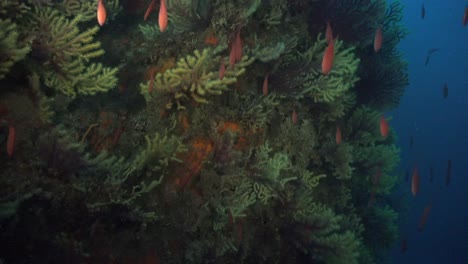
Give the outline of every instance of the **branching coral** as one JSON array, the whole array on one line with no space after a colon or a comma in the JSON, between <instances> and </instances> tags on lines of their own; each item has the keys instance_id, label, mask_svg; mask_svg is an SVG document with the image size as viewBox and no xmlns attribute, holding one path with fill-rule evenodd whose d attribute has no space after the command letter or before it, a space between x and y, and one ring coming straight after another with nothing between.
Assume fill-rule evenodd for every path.
<instances>
[{"instance_id":1,"label":"branching coral","mask_svg":"<svg viewBox=\"0 0 468 264\"><path fill-rule=\"evenodd\" d=\"M156 95L152 94L149 87L150 83L140 85L141 92L149 102L153 96L163 96L167 98L166 108L171 109L175 103L178 109L184 109L183 102L192 99L198 103L209 103L207 97L213 95L219 95L228 89L228 85L235 83L238 76L242 75L245 71L245 67L252 63L254 60L244 56L241 62L232 67L228 67L225 72L224 78L220 79L218 71L219 67L218 61L220 57L215 55L211 49L204 49L203 51L195 50L194 56L190 55L178 61L176 67L168 70L164 74L158 73L155 78L154 88Z\"/></svg>"},{"instance_id":2,"label":"branching coral","mask_svg":"<svg viewBox=\"0 0 468 264\"><path fill-rule=\"evenodd\" d=\"M132 170L140 171L146 167L150 171L158 171L162 172L162 169L167 167L169 164L169 162L183 162L177 158L177 154L188 150L178 137L174 136L161 135L157 133L154 138L146 137L147 146L145 150L140 153L135 159L133 163Z\"/></svg>"},{"instance_id":3,"label":"branching coral","mask_svg":"<svg viewBox=\"0 0 468 264\"><path fill-rule=\"evenodd\" d=\"M311 258L317 261L323 261L326 263L358 263L357 260L359 254L356 250L360 244L353 232L349 231L342 232L340 229L340 223L342 220L342 216L337 215L330 209L322 205L313 202L309 199L305 197L299 200L292 218L301 225L299 225L301 231L305 232L301 234L303 242L298 244L306 251L312 252ZM300 232L298 229L296 232Z\"/></svg>"},{"instance_id":4,"label":"branching coral","mask_svg":"<svg viewBox=\"0 0 468 264\"><path fill-rule=\"evenodd\" d=\"M214 4L214 9L213 13L212 20L215 24L213 25L216 30L214 31L219 31L231 29L240 27L246 24L250 16L252 16L257 9L261 5L261 0L250 0L232 1L228 2L221 0L217 0Z\"/></svg>"},{"instance_id":5,"label":"branching coral","mask_svg":"<svg viewBox=\"0 0 468 264\"><path fill-rule=\"evenodd\" d=\"M279 104L279 98L273 94L265 97L260 97L256 94L252 93L248 93L243 95L237 93L232 96L232 103L235 108L234 111L227 112L228 118L232 119L239 118L242 125L251 131L256 131L265 127L274 114L275 107Z\"/></svg>"},{"instance_id":6,"label":"branching coral","mask_svg":"<svg viewBox=\"0 0 468 264\"><path fill-rule=\"evenodd\" d=\"M281 42L275 42L277 43L272 43L271 45L266 47L264 46L260 48L260 44L256 49L253 50L253 54L255 54L256 58L261 61L266 63L274 60L279 58L285 51L286 46L285 43Z\"/></svg>"},{"instance_id":7,"label":"branching coral","mask_svg":"<svg viewBox=\"0 0 468 264\"><path fill-rule=\"evenodd\" d=\"M372 1L364 0L351 0L329 1L322 0L312 4L310 17L313 27L310 28L313 34L325 31L326 22L330 22L332 26L334 34L339 36L339 38L357 47L367 47L372 43L376 28L381 22L381 18L384 16L386 8L386 1L382 0L376 0Z\"/></svg>"},{"instance_id":8,"label":"branching coral","mask_svg":"<svg viewBox=\"0 0 468 264\"><path fill-rule=\"evenodd\" d=\"M273 88L278 91L289 95L293 95L310 98L316 103L330 103L345 95L345 94L354 84L358 79L356 74L359 63L359 59L356 58L353 52L354 48L344 48L344 42L337 40L335 46L335 56L333 68L330 74L326 75L322 74L319 66L321 62L325 48L325 40L320 38L320 34L314 45L306 52L297 57L293 57L287 60L284 64L285 68L283 72L281 65L278 71L279 76L274 78L276 81L272 83Z\"/></svg>"},{"instance_id":9,"label":"branching coral","mask_svg":"<svg viewBox=\"0 0 468 264\"><path fill-rule=\"evenodd\" d=\"M82 22L83 21L89 21L96 18L96 7L97 9L96 1L92 0L65 0L56 6L58 9L62 11L68 16L74 17L79 15ZM110 0L105 2L105 6L107 13L111 19L115 17L119 9L119 0Z\"/></svg>"},{"instance_id":10,"label":"branching coral","mask_svg":"<svg viewBox=\"0 0 468 264\"><path fill-rule=\"evenodd\" d=\"M26 43L24 43L19 39L19 35L17 29L17 25L10 20L0 20L0 80L3 79L13 65L17 62L23 59L30 50L30 46Z\"/></svg>"},{"instance_id":11,"label":"branching coral","mask_svg":"<svg viewBox=\"0 0 468 264\"><path fill-rule=\"evenodd\" d=\"M286 171L292 169L291 161L289 160L289 156L281 152L277 153L272 157L269 156L272 151L267 141L265 144L259 147L258 152L256 156L257 161L255 166L259 173L255 176L260 178L268 183L273 184L273 186L280 185L278 186L283 186L289 181L298 179L295 177L284 177Z\"/></svg>"},{"instance_id":12,"label":"branching coral","mask_svg":"<svg viewBox=\"0 0 468 264\"><path fill-rule=\"evenodd\" d=\"M62 127L58 127L48 133L43 134L39 139L39 156L43 159L42 163L45 167L50 175L64 179L74 176L79 173L80 170L90 165L90 161L84 156L84 148L85 146L78 143L73 140L67 130Z\"/></svg>"},{"instance_id":13,"label":"branching coral","mask_svg":"<svg viewBox=\"0 0 468 264\"><path fill-rule=\"evenodd\" d=\"M333 175L339 179L343 180L344 179L350 179L352 175L353 171L352 162L354 161L353 152L353 148L350 144L343 143L336 146L328 146L327 150L324 154L325 160L331 163L333 168Z\"/></svg>"},{"instance_id":14,"label":"branching coral","mask_svg":"<svg viewBox=\"0 0 468 264\"><path fill-rule=\"evenodd\" d=\"M346 128L343 132L346 134L353 146L352 153L354 165L358 169L357 173L358 175L374 173L378 170L382 175L382 179L378 191L380 193L389 193L396 182L397 177L391 175L399 162L399 149L395 146L383 140L378 129L379 125L380 113L364 106L355 110L351 117L348 119ZM366 176L371 177L371 175Z\"/></svg>"},{"instance_id":15,"label":"branching coral","mask_svg":"<svg viewBox=\"0 0 468 264\"><path fill-rule=\"evenodd\" d=\"M169 34L174 35L183 33L189 31L198 31L204 21L198 16L194 13L192 1L188 0L175 0L173 1L168 1L168 14L170 22L167 31L161 32L158 25L154 23L148 24L149 23L140 24L139 27L140 30L146 39L150 41L160 41L161 36Z\"/></svg>"},{"instance_id":16,"label":"branching coral","mask_svg":"<svg viewBox=\"0 0 468 264\"><path fill-rule=\"evenodd\" d=\"M52 108L52 105L53 99L46 97L42 91L40 89L40 77L36 74L34 73L29 76L28 77L29 85L31 89L33 94L37 97L37 105L39 112L39 117L42 123L45 124L51 124L55 113L54 112Z\"/></svg>"},{"instance_id":17,"label":"branching coral","mask_svg":"<svg viewBox=\"0 0 468 264\"><path fill-rule=\"evenodd\" d=\"M315 128L309 120L305 120L299 124L293 124L289 118L282 122L278 130L278 135L273 137L271 144L274 149L280 149L289 155L294 165L294 169L299 169L299 174L303 174L301 170L307 168L311 158L316 150L317 146L320 145L318 139L317 132Z\"/></svg>"},{"instance_id":18,"label":"branching coral","mask_svg":"<svg viewBox=\"0 0 468 264\"><path fill-rule=\"evenodd\" d=\"M149 1L126 1L128 21L111 21L97 37L112 40L118 47L112 56L103 57L104 50L94 38L100 28L95 25L96 0L22 1L13 4L0 0L1 25L8 23L0 32L13 42L7 49L32 47L29 55L22 54L11 63L19 62L1 82L11 86L12 80L22 80L26 89L14 89L0 101L1 118L15 121L18 134L15 157L0 157L5 167L0 173L4 176L19 170L27 171L32 177L1 177L5 191L0 198L0 218L11 221L4 226L21 227L22 215L12 217L18 208L25 211L32 207L28 202L42 199L48 203L40 215L81 220L76 223L63 222L63 228L27 243L34 244L45 236L78 248L71 249L76 253L92 257L88 247L104 252L98 263L110 262L109 256L120 257L136 248L135 255L151 247L164 263L304 263L371 263L378 250L388 247L396 232L394 208L388 207L386 197L397 183L394 174L399 150L393 144L395 132L384 138L379 134L380 99L364 97L369 84L375 84L376 95L395 95L405 70L394 47L404 34L399 25L402 6L393 3L385 14L385 1L262 0L168 0L169 29L162 34L154 21L140 25L140 32L133 34ZM327 20L334 30L335 56L332 72L324 76L320 68L326 44L323 34ZM102 60L123 63L130 73L119 82L119 92L81 100L72 100L78 96L108 91L117 84L116 69L103 67ZM228 45L239 54L237 46L231 44L233 32L242 32L242 61L228 66ZM371 49L372 37L378 24L384 29L384 45L378 54ZM38 126L32 120L47 124L38 140L28 140L28 131ZM116 14L120 1L104 1L109 17ZM96 148L103 140L120 143L117 148ZM336 126L341 128L342 142L335 142ZM40 156L24 157L38 147ZM112 250L101 249L101 241L108 242ZM265 75L269 78L268 86L261 92ZM128 246L137 240L145 248ZM158 13L152 10L149 20L155 20ZM370 192L376 201L368 207ZM382 236L372 240L373 232L380 232ZM21 196L30 189L34 196ZM109 120L99 113L111 113ZM361 101L375 108L362 107ZM326 14L308 18L321 11ZM149 72L141 84L144 71ZM139 94L134 88L140 82Z\"/></svg>"},{"instance_id":19,"label":"branching coral","mask_svg":"<svg viewBox=\"0 0 468 264\"><path fill-rule=\"evenodd\" d=\"M359 59L356 58L352 52L354 48L343 49L344 47L342 41L336 41L335 46L335 58L332 72L328 75L324 75L319 72L319 68L312 67L307 75L306 75L302 89L299 94L305 96L311 97L314 102L323 102L328 103L333 101L337 98L342 96L347 90L351 88L358 79L356 73L359 63ZM323 53L317 51L321 48L324 50L325 44L324 40L318 40L313 47L304 55L304 59L311 61L316 65L318 61L322 61Z\"/></svg>"},{"instance_id":20,"label":"branching coral","mask_svg":"<svg viewBox=\"0 0 468 264\"><path fill-rule=\"evenodd\" d=\"M405 88L409 83L407 71L407 63L403 58L403 54L396 49L398 44L408 33L401 22L402 18L401 12L403 8L402 4L398 2L394 2L389 7L383 20L385 41L382 49L378 55L370 56L365 53L361 72L362 80L357 84L358 97L358 101L369 105L379 110L384 111L391 109L398 105Z\"/></svg>"},{"instance_id":21,"label":"branching coral","mask_svg":"<svg viewBox=\"0 0 468 264\"><path fill-rule=\"evenodd\" d=\"M319 185L321 179L326 177L326 175L324 174L315 175L315 174L309 171L305 170L304 170L303 174L300 175L300 178L306 188L310 191L311 191L316 187Z\"/></svg>"},{"instance_id":22,"label":"branching coral","mask_svg":"<svg viewBox=\"0 0 468 264\"><path fill-rule=\"evenodd\" d=\"M198 15L197 10L201 12L201 14L206 13L210 7L205 7L201 8L200 5L202 1L199 1L199 9L195 10L193 4L191 0L176 0L174 1L170 1L168 5L170 21L175 33L181 33L186 31L193 30L203 22L202 17Z\"/></svg>"},{"instance_id":23,"label":"branching coral","mask_svg":"<svg viewBox=\"0 0 468 264\"><path fill-rule=\"evenodd\" d=\"M19 1L4 0L0 0L0 14L3 20L4 19L18 19L22 18L24 14L28 12L30 9L30 7L26 5L26 4Z\"/></svg>"},{"instance_id":24,"label":"branching coral","mask_svg":"<svg viewBox=\"0 0 468 264\"><path fill-rule=\"evenodd\" d=\"M365 229L365 236L367 239L366 243L372 251L376 252L381 251L387 249L391 247L398 237L398 230L397 223L399 215L395 210L388 206L382 207L376 207L372 210L364 217ZM380 230L377 233L376 230Z\"/></svg>"},{"instance_id":25,"label":"branching coral","mask_svg":"<svg viewBox=\"0 0 468 264\"><path fill-rule=\"evenodd\" d=\"M379 121L381 117L381 113L377 111L373 110L368 107L360 107L355 109L349 118L348 118L346 127L342 129L345 140L352 141L354 146L372 146L378 141L382 139L381 135L379 133Z\"/></svg>"},{"instance_id":26,"label":"branching coral","mask_svg":"<svg viewBox=\"0 0 468 264\"><path fill-rule=\"evenodd\" d=\"M371 1L363 0L344 0L342 1L319 1L313 4L311 18L314 26L308 29L313 35L325 30L326 22L330 22L335 35L346 42L356 47L356 52L361 60L361 64L358 72L361 81L357 83L358 101L384 111L394 107L398 104L405 87L408 83L407 68L407 63L402 59L402 55L396 51L396 47L400 40L407 35L407 31L401 23L403 6L398 0L389 4L382 0ZM378 27L382 27L384 39L382 50L376 55L372 48L375 32Z\"/></svg>"},{"instance_id":27,"label":"branching coral","mask_svg":"<svg viewBox=\"0 0 468 264\"><path fill-rule=\"evenodd\" d=\"M36 9L32 16L31 22L34 26L33 43L32 45L33 55L44 67L33 69L33 71L37 71L44 79L46 85L59 91L71 97L75 97L78 94L91 95L100 92L105 92L115 87L117 80L116 75L118 68L107 68L99 63L95 63L87 64L90 59L101 56L104 52L100 47L100 42L93 42L93 35L98 31L98 27L94 27L84 32L80 33L78 25L82 17L78 16L71 20L69 20L59 14L58 10L47 8Z\"/></svg>"}]
</instances>

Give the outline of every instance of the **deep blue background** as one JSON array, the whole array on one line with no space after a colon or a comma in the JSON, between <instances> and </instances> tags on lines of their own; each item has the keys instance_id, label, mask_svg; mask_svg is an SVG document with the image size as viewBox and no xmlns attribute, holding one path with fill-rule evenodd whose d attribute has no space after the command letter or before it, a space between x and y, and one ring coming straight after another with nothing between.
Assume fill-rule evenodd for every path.
<instances>
[{"instance_id":1,"label":"deep blue background","mask_svg":"<svg viewBox=\"0 0 468 264\"><path fill-rule=\"evenodd\" d=\"M401 254L399 242L392 251L392 263L459 263L468 264L468 25L463 28L462 21L465 7L468 3L464 0L434 0L426 1L402 0L405 6L403 22L411 33L400 43L400 48L409 64L410 84L407 88L398 108L387 114L392 116L391 125L398 135L398 144L401 149L401 173L410 170L410 181L402 184L400 192L409 199L409 214L401 214L401 235L407 237L407 253ZM420 191L415 198L410 195L411 172L416 164L419 168L421 179ZM418 232L417 227L425 206L431 203L432 209L423 232ZM452 179L449 187L445 186L445 177L448 158L452 160ZM427 50L431 48L440 48L432 56L428 66L424 66ZM448 99L443 99L442 88L446 81L449 88ZM429 171L431 165L434 170L434 183L429 183ZM426 10L426 17L421 19L421 8L423 2ZM410 135L414 138L413 148L409 148Z\"/></svg>"}]
</instances>

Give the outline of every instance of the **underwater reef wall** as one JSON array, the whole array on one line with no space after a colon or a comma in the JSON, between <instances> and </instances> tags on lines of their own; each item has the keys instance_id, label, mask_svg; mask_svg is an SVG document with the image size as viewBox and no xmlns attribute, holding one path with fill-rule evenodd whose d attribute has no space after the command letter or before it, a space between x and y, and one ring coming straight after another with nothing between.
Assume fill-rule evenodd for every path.
<instances>
[{"instance_id":1,"label":"underwater reef wall","mask_svg":"<svg viewBox=\"0 0 468 264\"><path fill-rule=\"evenodd\" d=\"M383 111L396 107L408 81L406 64L395 46L407 33L401 24L402 5L381 0L325 1L285 0L112 0L16 1L0 0L0 263L382 263L392 243L398 239L398 205L388 199L396 184L399 155L393 130L389 133Z\"/></svg>"}]
</instances>

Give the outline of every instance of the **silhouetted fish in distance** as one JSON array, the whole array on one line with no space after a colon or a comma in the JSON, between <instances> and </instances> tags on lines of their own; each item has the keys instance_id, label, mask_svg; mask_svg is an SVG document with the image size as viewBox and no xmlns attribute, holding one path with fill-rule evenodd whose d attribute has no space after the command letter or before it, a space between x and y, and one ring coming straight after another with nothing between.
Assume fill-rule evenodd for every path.
<instances>
[{"instance_id":1,"label":"silhouetted fish in distance","mask_svg":"<svg viewBox=\"0 0 468 264\"><path fill-rule=\"evenodd\" d=\"M414 169L413 172L411 187L411 191L414 197L415 196L416 196L419 191L420 187L420 178L417 165Z\"/></svg>"},{"instance_id":2,"label":"silhouetted fish in distance","mask_svg":"<svg viewBox=\"0 0 468 264\"><path fill-rule=\"evenodd\" d=\"M464 12L463 21L463 26L466 26L468 22L468 4L465 8Z\"/></svg>"},{"instance_id":3,"label":"silhouetted fish in distance","mask_svg":"<svg viewBox=\"0 0 468 264\"><path fill-rule=\"evenodd\" d=\"M448 87L447 83L445 83L443 89L443 97L445 100L448 96Z\"/></svg>"},{"instance_id":4,"label":"silhouetted fish in distance","mask_svg":"<svg viewBox=\"0 0 468 264\"><path fill-rule=\"evenodd\" d=\"M427 66L430 60L431 55L440 49L436 48L432 48L428 50L427 53L425 62L425 66Z\"/></svg>"},{"instance_id":5,"label":"silhouetted fish in distance","mask_svg":"<svg viewBox=\"0 0 468 264\"><path fill-rule=\"evenodd\" d=\"M405 238L403 238L401 242L401 252L404 253L407 251L407 239Z\"/></svg>"},{"instance_id":6,"label":"silhouetted fish in distance","mask_svg":"<svg viewBox=\"0 0 468 264\"><path fill-rule=\"evenodd\" d=\"M422 4L421 9L421 18L424 19L425 15L425 9L424 4Z\"/></svg>"},{"instance_id":7,"label":"silhouetted fish in distance","mask_svg":"<svg viewBox=\"0 0 468 264\"><path fill-rule=\"evenodd\" d=\"M427 55L431 55L435 52L439 50L438 48L432 48L428 50Z\"/></svg>"},{"instance_id":8,"label":"silhouetted fish in distance","mask_svg":"<svg viewBox=\"0 0 468 264\"><path fill-rule=\"evenodd\" d=\"M426 206L421 217L418 227L418 229L420 232L423 231L427 221L427 219L431 210L432 205L430 204Z\"/></svg>"}]
</instances>

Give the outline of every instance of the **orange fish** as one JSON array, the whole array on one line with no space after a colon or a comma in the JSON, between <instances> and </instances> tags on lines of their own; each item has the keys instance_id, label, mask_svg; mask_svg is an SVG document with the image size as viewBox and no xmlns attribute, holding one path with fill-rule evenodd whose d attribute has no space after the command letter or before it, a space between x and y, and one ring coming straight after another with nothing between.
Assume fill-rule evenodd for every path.
<instances>
[{"instance_id":1,"label":"orange fish","mask_svg":"<svg viewBox=\"0 0 468 264\"><path fill-rule=\"evenodd\" d=\"M233 67L236 62L241 61L242 57L242 41L240 35L240 30L238 30L234 39L231 43L231 48L229 62L231 67Z\"/></svg>"},{"instance_id":2,"label":"orange fish","mask_svg":"<svg viewBox=\"0 0 468 264\"><path fill-rule=\"evenodd\" d=\"M383 41L383 38L382 31L381 27L378 27L375 34L374 41L374 51L377 52L381 49Z\"/></svg>"},{"instance_id":3,"label":"orange fish","mask_svg":"<svg viewBox=\"0 0 468 264\"><path fill-rule=\"evenodd\" d=\"M13 154L15 141L16 137L16 133L15 128L13 125L9 125L9 130L7 142L7 152L10 157L12 157Z\"/></svg>"},{"instance_id":4,"label":"orange fish","mask_svg":"<svg viewBox=\"0 0 468 264\"><path fill-rule=\"evenodd\" d=\"M235 44L235 52L236 62L237 62L241 61L242 57L242 41L240 35L240 30L238 30L236 35Z\"/></svg>"},{"instance_id":5,"label":"orange fish","mask_svg":"<svg viewBox=\"0 0 468 264\"><path fill-rule=\"evenodd\" d=\"M221 81L224 77L226 68L225 65L224 58L221 58L220 63L219 76L219 78Z\"/></svg>"},{"instance_id":6,"label":"orange fish","mask_svg":"<svg viewBox=\"0 0 468 264\"><path fill-rule=\"evenodd\" d=\"M333 66L334 54L334 41L331 41L326 48L323 56L322 65L322 73L325 75L327 75L331 70Z\"/></svg>"},{"instance_id":7,"label":"orange fish","mask_svg":"<svg viewBox=\"0 0 468 264\"><path fill-rule=\"evenodd\" d=\"M466 26L468 22L468 6L466 6L464 11L463 22L463 26Z\"/></svg>"},{"instance_id":8,"label":"orange fish","mask_svg":"<svg viewBox=\"0 0 468 264\"><path fill-rule=\"evenodd\" d=\"M431 210L431 206L430 204L425 207L425 208L422 216L419 223L418 229L419 231L423 231L425 225L427 221L427 219Z\"/></svg>"},{"instance_id":9,"label":"orange fish","mask_svg":"<svg viewBox=\"0 0 468 264\"><path fill-rule=\"evenodd\" d=\"M0 102L0 121L5 114L5 117L8 113L8 108L2 104Z\"/></svg>"},{"instance_id":10,"label":"orange fish","mask_svg":"<svg viewBox=\"0 0 468 264\"><path fill-rule=\"evenodd\" d=\"M381 172L381 168L378 168L377 172L376 173L373 178L373 184L374 186L378 186L380 182L382 174Z\"/></svg>"},{"instance_id":11,"label":"orange fish","mask_svg":"<svg viewBox=\"0 0 468 264\"><path fill-rule=\"evenodd\" d=\"M232 68L233 67L236 61L236 51L234 47L234 42L231 43L231 48L229 58L229 64Z\"/></svg>"},{"instance_id":12,"label":"orange fish","mask_svg":"<svg viewBox=\"0 0 468 264\"><path fill-rule=\"evenodd\" d=\"M404 253L407 251L407 240L405 237L403 240L402 238L401 248L401 252Z\"/></svg>"},{"instance_id":13,"label":"orange fish","mask_svg":"<svg viewBox=\"0 0 468 264\"><path fill-rule=\"evenodd\" d=\"M297 124L298 120L298 116L296 111L295 110L294 108L292 115L292 122L295 126Z\"/></svg>"},{"instance_id":14,"label":"orange fish","mask_svg":"<svg viewBox=\"0 0 468 264\"><path fill-rule=\"evenodd\" d=\"M329 22L327 22L326 33L326 38L327 44L331 44L329 43L333 41L333 34L331 26Z\"/></svg>"},{"instance_id":15,"label":"orange fish","mask_svg":"<svg viewBox=\"0 0 468 264\"><path fill-rule=\"evenodd\" d=\"M152 0L145 13L144 17L144 21L146 21L148 17L154 8L156 3L156 0Z\"/></svg>"},{"instance_id":16,"label":"orange fish","mask_svg":"<svg viewBox=\"0 0 468 264\"><path fill-rule=\"evenodd\" d=\"M389 128L388 124L385 118L385 117L382 116L380 120L380 132L383 137L387 137L388 136Z\"/></svg>"},{"instance_id":17,"label":"orange fish","mask_svg":"<svg viewBox=\"0 0 468 264\"><path fill-rule=\"evenodd\" d=\"M154 83L155 71L151 74L150 78L149 87L148 91L149 91L150 94L152 92L154 87Z\"/></svg>"},{"instance_id":18,"label":"orange fish","mask_svg":"<svg viewBox=\"0 0 468 264\"><path fill-rule=\"evenodd\" d=\"M103 0L98 0L97 15L98 24L101 26L103 26L106 20L106 16L107 16L105 7L103 3Z\"/></svg>"},{"instance_id":19,"label":"orange fish","mask_svg":"<svg viewBox=\"0 0 468 264\"><path fill-rule=\"evenodd\" d=\"M264 97L265 96L269 95L268 94L268 74L266 74L264 80L263 85L263 89L262 89Z\"/></svg>"},{"instance_id":20,"label":"orange fish","mask_svg":"<svg viewBox=\"0 0 468 264\"><path fill-rule=\"evenodd\" d=\"M337 126L336 129L336 137L335 135L336 140L336 144L338 145L340 144L342 139L342 135L341 130L339 126Z\"/></svg>"},{"instance_id":21,"label":"orange fish","mask_svg":"<svg viewBox=\"0 0 468 264\"><path fill-rule=\"evenodd\" d=\"M168 16L167 12L166 1L165 0L161 0L159 14L159 22L160 32L164 32L166 30L168 23Z\"/></svg>"},{"instance_id":22,"label":"orange fish","mask_svg":"<svg viewBox=\"0 0 468 264\"><path fill-rule=\"evenodd\" d=\"M237 245L238 249L241 244L243 237L243 222L238 222L237 225Z\"/></svg>"},{"instance_id":23,"label":"orange fish","mask_svg":"<svg viewBox=\"0 0 468 264\"><path fill-rule=\"evenodd\" d=\"M420 179L418 169L419 168L415 167L413 173L411 187L411 191L414 197L419 191L419 185Z\"/></svg>"}]
</instances>

